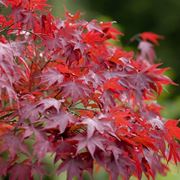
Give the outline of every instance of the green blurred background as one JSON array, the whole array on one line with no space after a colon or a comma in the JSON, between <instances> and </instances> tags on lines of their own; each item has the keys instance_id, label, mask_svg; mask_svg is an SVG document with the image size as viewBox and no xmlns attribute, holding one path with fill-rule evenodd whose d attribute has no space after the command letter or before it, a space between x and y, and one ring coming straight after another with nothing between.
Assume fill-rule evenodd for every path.
<instances>
[{"instance_id":1,"label":"green blurred background","mask_svg":"<svg viewBox=\"0 0 180 180\"><path fill-rule=\"evenodd\" d=\"M49 0L49 2L52 6L52 11L55 16L63 18L64 12L64 5L70 12L74 13L78 10L82 11L83 18L89 20L93 19L97 19L100 21L115 21L117 22L116 26L126 35L120 39L120 43L126 48L130 47L134 48L134 45L128 44L129 39L134 35L141 32L147 31L151 31L164 36L165 38L156 48L158 59L157 63L163 63L162 67L170 67L170 70L166 73L178 84L180 84L180 16L180 0ZM166 118L171 118L180 119L180 86L169 86L165 88L164 92L159 99L159 103L163 105L164 109L162 113ZM166 177L158 176L157 180L180 180L180 170L173 165L169 165L171 170ZM102 171L95 174L95 179L99 180L100 179L105 180L109 178L106 173ZM47 180L51 179L56 180L63 180L67 175L63 174L59 177L56 176L52 177L46 178ZM52 164L53 163L49 163L49 169L51 172ZM89 179L89 178L85 176L85 179Z\"/></svg>"}]
</instances>

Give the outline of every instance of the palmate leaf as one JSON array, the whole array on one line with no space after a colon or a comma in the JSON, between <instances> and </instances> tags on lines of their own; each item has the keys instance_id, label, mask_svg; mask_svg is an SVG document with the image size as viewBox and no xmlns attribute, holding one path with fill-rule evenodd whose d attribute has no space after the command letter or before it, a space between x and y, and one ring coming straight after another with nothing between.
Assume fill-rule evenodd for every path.
<instances>
[{"instance_id":1,"label":"palmate leaf","mask_svg":"<svg viewBox=\"0 0 180 180\"><path fill-rule=\"evenodd\" d=\"M105 79L101 74L99 71L99 73L95 73L94 71L89 70L89 72L87 74L80 78L80 80L81 80L86 84L90 84L90 82L93 86L93 88L97 88L97 87L102 85Z\"/></svg>"},{"instance_id":2,"label":"palmate leaf","mask_svg":"<svg viewBox=\"0 0 180 180\"><path fill-rule=\"evenodd\" d=\"M103 108L105 112L107 112L116 105L115 100L113 96L113 93L111 91L107 90L103 92L101 97L100 100L103 105Z\"/></svg>"},{"instance_id":3,"label":"palmate leaf","mask_svg":"<svg viewBox=\"0 0 180 180\"><path fill-rule=\"evenodd\" d=\"M126 154L122 155L117 159L114 159L113 154L105 154L105 152L100 152L96 154L95 157L98 163L105 168L110 175L110 179L115 180L117 180L118 179L120 175L124 177L124 179L128 179L130 178L130 174L132 173L136 174L136 169L135 165L131 163L132 161Z\"/></svg>"},{"instance_id":4,"label":"palmate leaf","mask_svg":"<svg viewBox=\"0 0 180 180\"><path fill-rule=\"evenodd\" d=\"M61 163L58 169L57 173L59 174L64 171L67 171L67 180L72 180L75 175L79 180L83 180L83 171L86 170L91 174L92 174L93 161L88 153L82 153L72 158L68 158Z\"/></svg>"},{"instance_id":5,"label":"palmate leaf","mask_svg":"<svg viewBox=\"0 0 180 180\"><path fill-rule=\"evenodd\" d=\"M112 133L113 131L111 124L111 123L101 120L101 116L100 114L98 118L98 116L93 118L83 117L82 116L81 123L87 126L87 137L90 138L92 137L95 132L96 131L97 131L101 134L103 134L105 132ZM104 117L103 114L102 116Z\"/></svg>"},{"instance_id":6,"label":"palmate leaf","mask_svg":"<svg viewBox=\"0 0 180 180\"><path fill-rule=\"evenodd\" d=\"M61 102L62 104L63 100L57 100L54 98L47 98L42 100L36 105L37 109L39 106L42 106L42 112L44 112L50 108L52 107L56 109L56 110L58 113L61 106Z\"/></svg>"},{"instance_id":7,"label":"palmate leaf","mask_svg":"<svg viewBox=\"0 0 180 180\"><path fill-rule=\"evenodd\" d=\"M47 82L48 86L47 88L50 86L54 85L56 82L58 85L63 82L64 77L60 72L55 69L49 69L41 75L41 82L42 84L46 84Z\"/></svg>"},{"instance_id":8,"label":"palmate leaf","mask_svg":"<svg viewBox=\"0 0 180 180\"><path fill-rule=\"evenodd\" d=\"M103 143L105 140L104 138L97 136L99 135L94 135L90 137L82 136L83 135L79 135L73 138L73 139L78 141L77 149L77 153L84 148L87 147L87 148L90 153L92 157L94 157L94 153L97 147L101 149L102 151L106 151L105 150Z\"/></svg>"},{"instance_id":9,"label":"palmate leaf","mask_svg":"<svg viewBox=\"0 0 180 180\"><path fill-rule=\"evenodd\" d=\"M164 161L174 160L177 164L180 160L179 145L176 141L180 138L179 134L178 121L170 120L165 123L165 118L160 115L161 108L156 101L157 95L161 94L164 85L175 84L164 73L168 68L160 68L160 64L154 64L156 57L154 48L162 36L149 32L144 32L135 36L139 41L138 52L124 50L123 46L117 47L108 40L117 40L122 33L113 26L113 22L99 22L95 20L90 21L80 20L80 12L72 14L66 10L66 19L59 19L53 16L50 9L45 0L0 0L0 4L8 7L7 15L0 15L1 34L0 39L0 160L0 176L8 176L13 180L33 179L35 173L39 174L41 180L44 174L43 165L44 158L47 153L55 156L54 163L61 161L57 171L58 175L67 170L67 179L72 180L74 176L83 180L83 172L88 171L91 175L95 164L102 166L107 172L111 179L115 180L120 177L127 180L134 175L140 180L143 173L149 178L155 179L157 173L165 174L167 167Z\"/></svg>"},{"instance_id":10,"label":"palmate leaf","mask_svg":"<svg viewBox=\"0 0 180 180\"><path fill-rule=\"evenodd\" d=\"M31 122L35 122L40 120L40 118L47 114L48 110L54 110L58 113L60 111L61 103L65 101L63 100L58 100L54 98L45 98L35 103L29 102L28 104L26 101L20 104L22 105L21 110L17 113L19 113L20 121L20 123L25 122L27 120Z\"/></svg>"},{"instance_id":11,"label":"palmate leaf","mask_svg":"<svg viewBox=\"0 0 180 180\"><path fill-rule=\"evenodd\" d=\"M17 51L13 50L16 48L13 46L17 46L18 48L18 43L2 43L0 41L0 69L1 75L3 71L3 77L7 78L11 86L13 82L18 80L18 75L16 71L18 67L16 63L15 62L14 56L20 54L20 49L17 48ZM19 49L19 54L18 52ZM12 44L12 46L10 45Z\"/></svg>"},{"instance_id":12,"label":"palmate leaf","mask_svg":"<svg viewBox=\"0 0 180 180\"><path fill-rule=\"evenodd\" d=\"M11 104L12 104L13 99L14 100L18 101L17 94L14 88L13 84L18 82L22 73L23 69L16 63L15 58L16 57L20 56L23 50L23 46L24 42L17 42L1 43L0 41L0 96L3 96L4 91L5 92Z\"/></svg>"},{"instance_id":13,"label":"palmate leaf","mask_svg":"<svg viewBox=\"0 0 180 180\"><path fill-rule=\"evenodd\" d=\"M144 32L139 35L142 39L143 41L147 41L147 40L157 45L158 45L158 40L163 39L163 36L156 34L152 32Z\"/></svg>"},{"instance_id":14,"label":"palmate leaf","mask_svg":"<svg viewBox=\"0 0 180 180\"><path fill-rule=\"evenodd\" d=\"M24 153L25 155L29 155L29 153L27 147L21 139L20 137L14 136L12 132L8 132L10 133L4 134L4 135L0 137L2 142L0 145L0 151L1 153L7 151L9 154L10 158L14 159L16 157L17 153Z\"/></svg>"},{"instance_id":15,"label":"palmate leaf","mask_svg":"<svg viewBox=\"0 0 180 180\"><path fill-rule=\"evenodd\" d=\"M88 31L97 31L101 33L103 33L102 29L101 28L97 22L96 20L93 20L87 24L86 27Z\"/></svg>"},{"instance_id":16,"label":"palmate leaf","mask_svg":"<svg viewBox=\"0 0 180 180\"><path fill-rule=\"evenodd\" d=\"M34 175L37 174L38 174L39 179L42 180L42 175L44 175L44 170L42 168L42 164L40 163L34 162L33 164L29 161L27 160L22 161L21 163L17 163L13 166L9 168L9 172L10 176L9 177L10 180L23 180L25 179L32 180L34 179Z\"/></svg>"},{"instance_id":17,"label":"palmate leaf","mask_svg":"<svg viewBox=\"0 0 180 180\"><path fill-rule=\"evenodd\" d=\"M83 118L82 123L87 125L87 137L90 138L92 137L96 129L99 133L103 133L105 129L105 127L103 127L103 123L99 121L100 120L93 118L95 119L87 118Z\"/></svg>"},{"instance_id":18,"label":"palmate leaf","mask_svg":"<svg viewBox=\"0 0 180 180\"><path fill-rule=\"evenodd\" d=\"M30 102L28 104L27 101L24 105L22 102L21 106L22 104L21 110L20 108L19 113L20 123L26 122L24 121L28 120L32 122L38 121L40 117L40 112L44 111L43 110L42 106L35 106L38 105Z\"/></svg>"},{"instance_id":19,"label":"palmate leaf","mask_svg":"<svg viewBox=\"0 0 180 180\"><path fill-rule=\"evenodd\" d=\"M46 152L50 152L52 149L50 142L49 142L41 131L35 130L34 129L34 133L36 138L34 146L34 156L36 156L38 160L36 161L40 162L41 162L41 161L45 156L48 153Z\"/></svg>"},{"instance_id":20,"label":"palmate leaf","mask_svg":"<svg viewBox=\"0 0 180 180\"><path fill-rule=\"evenodd\" d=\"M112 78L110 79L104 83L104 89L106 90L110 89L111 90L117 91L118 90L122 91L120 90L124 90L126 89L122 86L121 85L118 81L120 79L116 78Z\"/></svg>"},{"instance_id":21,"label":"palmate leaf","mask_svg":"<svg viewBox=\"0 0 180 180\"><path fill-rule=\"evenodd\" d=\"M49 116L47 120L46 119L47 123L45 127L45 129L58 128L60 131L60 133L64 133L64 132L67 127L69 123L73 123L74 121L74 117L72 116L73 115L67 112L62 111L54 115Z\"/></svg>"},{"instance_id":22,"label":"palmate leaf","mask_svg":"<svg viewBox=\"0 0 180 180\"><path fill-rule=\"evenodd\" d=\"M91 95L89 94L93 92L91 92L91 88L90 90L86 85L84 85L79 82L71 81L72 82L67 82L62 85L63 89L62 90L62 94L64 98L68 98L68 97L72 98L72 99L74 102L82 98L82 99L87 97Z\"/></svg>"},{"instance_id":23,"label":"palmate leaf","mask_svg":"<svg viewBox=\"0 0 180 180\"><path fill-rule=\"evenodd\" d=\"M180 141L180 128L178 126L178 121L176 120L168 120L165 124L165 126L167 129L169 133L169 134L175 138L179 139Z\"/></svg>"},{"instance_id":24,"label":"palmate leaf","mask_svg":"<svg viewBox=\"0 0 180 180\"><path fill-rule=\"evenodd\" d=\"M119 34L120 35L125 35L117 29L112 26L115 21L111 22L101 22L101 24L100 24L102 28L103 32L107 33L106 34L106 38L108 39L111 38L115 40L117 40Z\"/></svg>"},{"instance_id":25,"label":"palmate leaf","mask_svg":"<svg viewBox=\"0 0 180 180\"><path fill-rule=\"evenodd\" d=\"M58 145L56 149L56 155L54 161L55 162L57 162L59 160L69 158L69 155L70 153L75 155L76 153L76 146L75 148L74 144L72 140L68 140L64 141L61 141Z\"/></svg>"},{"instance_id":26,"label":"palmate leaf","mask_svg":"<svg viewBox=\"0 0 180 180\"><path fill-rule=\"evenodd\" d=\"M12 180L23 180L29 178L27 179L32 180L33 178L32 174L31 173L31 166L24 162L24 163L19 164L15 164L10 170L9 173L10 171L10 175L9 179Z\"/></svg>"}]
</instances>

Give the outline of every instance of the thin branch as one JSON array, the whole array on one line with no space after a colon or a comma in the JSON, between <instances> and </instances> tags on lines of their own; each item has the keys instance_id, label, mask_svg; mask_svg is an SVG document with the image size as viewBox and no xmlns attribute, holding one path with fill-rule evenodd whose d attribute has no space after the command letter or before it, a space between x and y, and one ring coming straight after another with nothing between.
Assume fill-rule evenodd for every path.
<instances>
[{"instance_id":1,"label":"thin branch","mask_svg":"<svg viewBox=\"0 0 180 180\"><path fill-rule=\"evenodd\" d=\"M15 112L11 112L9 113L4 115L0 117L0 119L3 119L13 114Z\"/></svg>"},{"instance_id":2,"label":"thin branch","mask_svg":"<svg viewBox=\"0 0 180 180\"><path fill-rule=\"evenodd\" d=\"M5 28L0 31L0 34L4 32L4 31L8 31L10 28L11 27L15 24L14 23Z\"/></svg>"}]
</instances>

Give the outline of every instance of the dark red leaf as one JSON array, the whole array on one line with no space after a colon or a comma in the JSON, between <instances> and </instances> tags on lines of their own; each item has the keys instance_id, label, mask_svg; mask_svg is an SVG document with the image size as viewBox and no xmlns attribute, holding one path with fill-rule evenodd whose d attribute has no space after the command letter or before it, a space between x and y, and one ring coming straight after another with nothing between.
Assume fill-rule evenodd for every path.
<instances>
[{"instance_id":1,"label":"dark red leaf","mask_svg":"<svg viewBox=\"0 0 180 180\"><path fill-rule=\"evenodd\" d=\"M83 171L86 170L91 174L92 174L92 168L93 162L91 158L88 153L83 153L79 154L80 155L73 157L75 158L68 158L61 163L58 169L57 173L59 174L63 172L63 171L67 171L67 180L72 180L75 175L79 180L81 180L83 179L82 174L83 176Z\"/></svg>"}]
</instances>

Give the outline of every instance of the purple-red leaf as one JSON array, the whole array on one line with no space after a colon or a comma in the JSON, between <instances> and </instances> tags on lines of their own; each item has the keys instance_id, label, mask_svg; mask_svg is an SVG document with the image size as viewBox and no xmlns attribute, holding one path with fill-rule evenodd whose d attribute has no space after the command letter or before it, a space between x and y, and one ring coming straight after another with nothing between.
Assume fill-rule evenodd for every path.
<instances>
[{"instance_id":1,"label":"purple-red leaf","mask_svg":"<svg viewBox=\"0 0 180 180\"><path fill-rule=\"evenodd\" d=\"M91 174L92 174L92 166L93 161L88 153L82 153L72 158L68 158L63 161L60 165L57 172L59 174L63 172L63 171L67 171L67 180L72 180L75 175L79 180L83 180L82 174L83 176L83 171L86 170Z\"/></svg>"}]
</instances>

